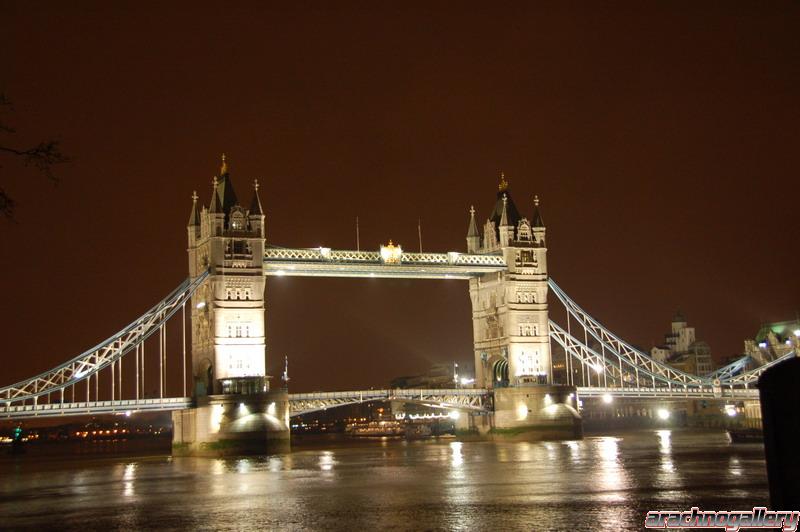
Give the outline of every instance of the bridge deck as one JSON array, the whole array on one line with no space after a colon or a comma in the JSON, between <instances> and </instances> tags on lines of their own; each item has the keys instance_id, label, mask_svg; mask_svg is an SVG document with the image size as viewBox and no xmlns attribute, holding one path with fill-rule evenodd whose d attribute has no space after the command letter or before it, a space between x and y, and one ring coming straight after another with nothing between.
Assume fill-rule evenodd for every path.
<instances>
[{"instance_id":1,"label":"bridge deck","mask_svg":"<svg viewBox=\"0 0 800 532\"><path fill-rule=\"evenodd\" d=\"M110 414L123 414L127 412L152 411L169 411L190 408L192 404L192 398L184 397L182 398L165 398L130 400L98 401L63 403L16 405L18 406L0 406L0 419L9 419L87 415Z\"/></svg>"},{"instance_id":2,"label":"bridge deck","mask_svg":"<svg viewBox=\"0 0 800 532\"><path fill-rule=\"evenodd\" d=\"M294 249L282 248L270 248L265 251L263 264L265 275L276 276L367 277L383 277L429 279L467 279L488 273L505 270L507 265L501 255L477 255L454 252L442 253L403 253L397 262L385 261L379 252L367 251L332 250L328 248Z\"/></svg>"}]
</instances>

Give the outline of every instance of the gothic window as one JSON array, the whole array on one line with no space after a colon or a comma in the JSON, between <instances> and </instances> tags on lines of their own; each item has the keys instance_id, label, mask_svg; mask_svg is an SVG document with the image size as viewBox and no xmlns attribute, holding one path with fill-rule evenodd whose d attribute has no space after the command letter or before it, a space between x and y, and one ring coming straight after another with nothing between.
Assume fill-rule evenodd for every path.
<instances>
[{"instance_id":1,"label":"gothic window","mask_svg":"<svg viewBox=\"0 0 800 532\"><path fill-rule=\"evenodd\" d=\"M238 337L242 337L242 326L240 325L236 325L235 328L235 335L238 339Z\"/></svg>"},{"instance_id":2,"label":"gothic window","mask_svg":"<svg viewBox=\"0 0 800 532\"><path fill-rule=\"evenodd\" d=\"M244 230L245 226L245 220L244 215L241 211L237 210L232 213L231 216L230 225L232 230Z\"/></svg>"},{"instance_id":3,"label":"gothic window","mask_svg":"<svg viewBox=\"0 0 800 532\"><path fill-rule=\"evenodd\" d=\"M538 324L533 324L532 327L532 334L533 336L537 336L539 335L538 328Z\"/></svg>"},{"instance_id":4,"label":"gothic window","mask_svg":"<svg viewBox=\"0 0 800 532\"><path fill-rule=\"evenodd\" d=\"M532 236L531 233L531 229L530 225L527 220L523 218L519 223L517 231L518 240L523 241L530 241Z\"/></svg>"}]
</instances>

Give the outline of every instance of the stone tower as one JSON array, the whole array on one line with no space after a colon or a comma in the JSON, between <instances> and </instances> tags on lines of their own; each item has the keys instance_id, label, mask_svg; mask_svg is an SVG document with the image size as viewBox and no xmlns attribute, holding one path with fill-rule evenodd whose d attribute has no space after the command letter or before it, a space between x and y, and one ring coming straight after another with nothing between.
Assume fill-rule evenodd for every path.
<instances>
[{"instance_id":1,"label":"stone tower","mask_svg":"<svg viewBox=\"0 0 800 532\"><path fill-rule=\"evenodd\" d=\"M482 254L494 254L503 256L507 265L506 271L488 274L469 280L473 325L476 386L490 389L526 385L552 383L547 300L547 273L545 228L540 211L538 197L534 198L530 220L521 215L512 199L506 177L501 173L494 210L483 226L483 233L479 234L474 207L470 211L470 221L466 239L468 252Z\"/></svg>"},{"instance_id":2,"label":"stone tower","mask_svg":"<svg viewBox=\"0 0 800 532\"><path fill-rule=\"evenodd\" d=\"M236 195L224 154L219 175L214 177L209 207L198 208L197 195L193 193L193 204L188 223L188 259L190 276L194 278L207 269L210 273L208 279L193 296L191 312L192 334L192 366L195 384L193 393L195 397L217 394L241 394L262 393L268 391L266 376L265 321L263 257L265 242L265 218L258 194L258 182L254 183L253 196L248 209L240 205Z\"/></svg>"}]
</instances>

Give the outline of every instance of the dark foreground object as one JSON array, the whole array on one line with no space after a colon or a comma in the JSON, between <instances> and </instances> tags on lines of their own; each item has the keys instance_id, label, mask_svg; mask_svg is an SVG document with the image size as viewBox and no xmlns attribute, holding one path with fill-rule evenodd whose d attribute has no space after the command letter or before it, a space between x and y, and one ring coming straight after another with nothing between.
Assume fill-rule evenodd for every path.
<instances>
[{"instance_id":1,"label":"dark foreground object","mask_svg":"<svg viewBox=\"0 0 800 532\"><path fill-rule=\"evenodd\" d=\"M747 428L738 429L736 428L732 428L727 430L730 440L734 443L758 443L764 441L763 431L761 429Z\"/></svg>"},{"instance_id":2,"label":"dark foreground object","mask_svg":"<svg viewBox=\"0 0 800 532\"><path fill-rule=\"evenodd\" d=\"M779 510L793 510L800 507L800 455L797 451L797 443L800 439L800 369L800 358L796 357L767 369L760 378L758 384L762 412L765 449L770 496L772 509Z\"/></svg>"}]
</instances>

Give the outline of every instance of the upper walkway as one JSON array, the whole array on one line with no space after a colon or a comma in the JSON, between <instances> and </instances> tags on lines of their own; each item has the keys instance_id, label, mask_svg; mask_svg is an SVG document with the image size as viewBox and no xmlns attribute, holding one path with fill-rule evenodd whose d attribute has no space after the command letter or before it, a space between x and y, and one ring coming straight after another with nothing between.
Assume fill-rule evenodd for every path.
<instances>
[{"instance_id":1,"label":"upper walkway","mask_svg":"<svg viewBox=\"0 0 800 532\"><path fill-rule=\"evenodd\" d=\"M391 251L401 249L397 247L391 248L389 252L369 251L335 250L328 248L293 249L273 247L265 250L264 259L264 271L266 275L273 275L337 277L362 277L437 279L467 279L487 273L506 270L506 263L501 255L480 255L455 252L439 253L412 253Z\"/></svg>"}]
</instances>

